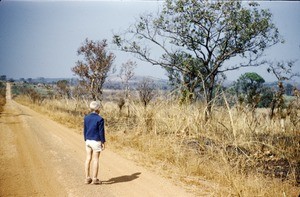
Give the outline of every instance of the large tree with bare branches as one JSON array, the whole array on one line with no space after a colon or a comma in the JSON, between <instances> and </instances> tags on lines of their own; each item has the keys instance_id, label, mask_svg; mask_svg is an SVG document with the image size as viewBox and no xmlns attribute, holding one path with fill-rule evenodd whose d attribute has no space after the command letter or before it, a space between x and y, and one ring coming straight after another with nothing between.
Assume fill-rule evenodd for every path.
<instances>
[{"instance_id":1,"label":"large tree with bare branches","mask_svg":"<svg viewBox=\"0 0 300 197\"><path fill-rule=\"evenodd\" d=\"M226 71L235 70L242 67L255 66L259 66L266 62L259 60L265 49L281 41L278 31L272 21L272 14L267 10L261 10L258 3L250 2L244 2L236 0L221 1L197 0L166 0L160 13L143 15L128 29L123 33L114 35L114 43L118 45L121 50L135 54L137 57L154 65L159 65L167 70L170 80L182 89L188 97L192 99L196 92L203 94L206 99L207 105L207 112L211 112L212 102L214 95L216 84ZM237 59L236 63L228 62L234 58Z\"/></svg>"},{"instance_id":2,"label":"large tree with bare branches","mask_svg":"<svg viewBox=\"0 0 300 197\"><path fill-rule=\"evenodd\" d=\"M112 66L115 58L114 54L106 50L107 45L106 40L98 41L94 41L86 39L82 46L77 51L78 55L82 55L84 57L83 60L77 61L76 66L72 68L73 72L80 77L80 83L89 91L91 95L93 100L101 100L102 90L103 85Z\"/></svg>"}]
</instances>

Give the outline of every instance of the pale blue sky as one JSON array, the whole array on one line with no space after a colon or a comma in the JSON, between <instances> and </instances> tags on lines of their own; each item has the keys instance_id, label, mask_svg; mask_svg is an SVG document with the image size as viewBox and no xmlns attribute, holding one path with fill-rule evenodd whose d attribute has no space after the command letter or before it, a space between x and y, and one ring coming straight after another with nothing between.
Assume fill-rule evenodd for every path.
<instances>
[{"instance_id":1,"label":"pale blue sky","mask_svg":"<svg viewBox=\"0 0 300 197\"><path fill-rule=\"evenodd\" d=\"M76 52L81 43L87 38L94 40L99 40L106 39L110 42L112 38L113 32L118 32L126 29L129 25L134 23L136 17L145 12L156 11L162 3L157 1L85 1L2 1L0 3L0 75L7 75L8 78L23 78L50 77L54 78L61 77L72 77L71 68L75 66L75 62L79 59ZM280 60L299 59L295 71L300 72L300 2L271 2L261 2L262 7L270 9L274 16L274 21L285 40L285 44L276 46L266 52L267 58L273 60ZM142 62L138 62L137 75L153 76L160 78L166 78L163 69L149 65ZM251 69L243 69L228 75L228 80L236 80L243 73L249 71L256 71L269 81L274 79L262 68L255 70ZM133 56L119 51L114 50L114 46L111 44L109 50L115 53L117 57L115 64L120 65L129 59L135 60Z\"/></svg>"}]
</instances>

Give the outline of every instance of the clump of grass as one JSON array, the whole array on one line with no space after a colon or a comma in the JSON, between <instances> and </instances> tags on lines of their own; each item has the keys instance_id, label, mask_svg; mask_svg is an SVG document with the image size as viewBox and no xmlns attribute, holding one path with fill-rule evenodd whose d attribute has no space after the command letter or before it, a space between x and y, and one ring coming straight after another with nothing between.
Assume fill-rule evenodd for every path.
<instances>
[{"instance_id":1,"label":"clump of grass","mask_svg":"<svg viewBox=\"0 0 300 197\"><path fill-rule=\"evenodd\" d=\"M121 111L116 102L103 102L101 114L106 120L108 142L112 144L115 150L166 176L183 182L191 186L195 193L199 195L205 190L209 194L221 196L297 196L299 192L298 182L300 158L299 135L296 127L287 119L284 133L278 120L270 120L266 114L265 110L258 110L254 113L244 108L239 109L223 107L215 107L213 117L206 122L204 116L205 106L200 103L189 105L181 105L176 102L165 101L157 99L156 102L145 107L137 103L130 103L130 115ZM82 117L88 112L86 103L69 100L44 100L42 106L34 105L34 109L48 115L53 119L76 129L81 133L82 127ZM19 97L17 101L33 106L28 99Z\"/></svg>"},{"instance_id":2,"label":"clump of grass","mask_svg":"<svg viewBox=\"0 0 300 197\"><path fill-rule=\"evenodd\" d=\"M4 82L0 82L0 114L3 110L3 108L6 103L6 87Z\"/></svg>"}]
</instances>

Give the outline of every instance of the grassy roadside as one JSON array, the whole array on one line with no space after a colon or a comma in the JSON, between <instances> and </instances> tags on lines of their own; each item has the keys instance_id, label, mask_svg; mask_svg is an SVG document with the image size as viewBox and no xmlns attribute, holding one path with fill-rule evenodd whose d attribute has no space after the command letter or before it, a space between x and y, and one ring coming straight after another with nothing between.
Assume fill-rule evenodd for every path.
<instances>
[{"instance_id":1,"label":"grassy roadside","mask_svg":"<svg viewBox=\"0 0 300 197\"><path fill-rule=\"evenodd\" d=\"M0 82L0 114L3 110L3 107L6 103L6 84L4 82Z\"/></svg>"},{"instance_id":2,"label":"grassy roadside","mask_svg":"<svg viewBox=\"0 0 300 197\"><path fill-rule=\"evenodd\" d=\"M125 110L120 112L116 104L111 102L103 103L103 109L101 113L106 120L107 132L109 147L128 158L136 161L141 165L145 166L175 181L179 184L194 192L197 197L206 194L210 196L299 196L300 188L296 186L297 178L296 170L299 163L299 131L287 121L285 132L283 132L279 121L270 121L261 113L253 115L246 111L230 111L226 109L219 108L215 111L218 115L208 122L203 121L203 109L200 104L196 106L182 106L175 103L160 100L146 110L138 104L131 104L131 114L128 118ZM78 133L82 133L82 116L87 112L85 104L67 100L44 100L41 105L34 104L26 97L18 97L14 100L46 115L52 119L78 131Z\"/></svg>"}]
</instances>

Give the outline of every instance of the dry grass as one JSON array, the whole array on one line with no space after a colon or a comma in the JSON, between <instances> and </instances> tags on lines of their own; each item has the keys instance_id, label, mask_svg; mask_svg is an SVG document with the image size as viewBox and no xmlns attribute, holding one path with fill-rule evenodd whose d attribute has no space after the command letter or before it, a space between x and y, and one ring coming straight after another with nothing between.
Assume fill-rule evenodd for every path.
<instances>
[{"instance_id":1,"label":"dry grass","mask_svg":"<svg viewBox=\"0 0 300 197\"><path fill-rule=\"evenodd\" d=\"M0 95L0 114L3 110L3 107L6 103L5 95Z\"/></svg>"},{"instance_id":2,"label":"dry grass","mask_svg":"<svg viewBox=\"0 0 300 197\"><path fill-rule=\"evenodd\" d=\"M245 109L230 109L219 107L214 108L214 117L207 122L204 121L204 108L202 104L188 105L179 105L175 102L158 100L145 110L140 104L131 103L129 117L126 110L120 112L116 102L104 102L101 113L106 120L107 134L109 146L129 158L137 161L141 164L167 177L180 181L197 195L220 196L298 196L300 192L299 186L296 186L299 177L297 173L300 164L299 129L287 119L284 133L279 120L269 120L263 110L254 114ZM53 119L77 130L81 134L83 114L88 113L86 104L68 100L45 100L41 106L33 105L26 97L18 97L17 101L30 106L30 107L47 115Z\"/></svg>"},{"instance_id":3,"label":"dry grass","mask_svg":"<svg viewBox=\"0 0 300 197\"><path fill-rule=\"evenodd\" d=\"M0 114L3 110L3 107L6 103L6 87L4 82L0 82Z\"/></svg>"}]
</instances>

